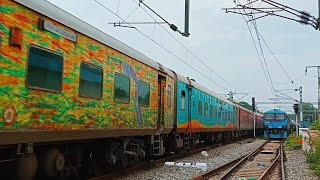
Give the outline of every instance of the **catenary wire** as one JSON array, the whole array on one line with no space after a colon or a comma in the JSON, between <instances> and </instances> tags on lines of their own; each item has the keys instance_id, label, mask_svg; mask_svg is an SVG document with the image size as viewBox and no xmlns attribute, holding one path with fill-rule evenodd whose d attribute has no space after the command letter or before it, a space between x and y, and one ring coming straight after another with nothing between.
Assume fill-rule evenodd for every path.
<instances>
[{"instance_id":1,"label":"catenary wire","mask_svg":"<svg viewBox=\"0 0 320 180\"><path fill-rule=\"evenodd\" d=\"M261 43L258 29L257 25L256 20L252 21L250 21L253 26L255 29L256 34L257 38L261 53L262 58L265 65L266 71L269 78L270 83L273 91L275 92L275 90L272 80L269 70L266 60L263 49ZM255 19L255 16L253 15L252 14L252 18ZM238 1L240 4L239 0ZM252 6L251 4L250 6ZM250 0L249 1L250 3Z\"/></svg>"},{"instance_id":2,"label":"catenary wire","mask_svg":"<svg viewBox=\"0 0 320 180\"><path fill-rule=\"evenodd\" d=\"M243 15L242 16L242 17L246 23L248 29L253 43L257 54L259 60L265 76L269 87L271 91L271 92L275 98L274 90L271 85L269 81L269 79L266 72L265 67L263 65L261 57L256 44L255 40L254 40L252 32L248 23L247 22L247 21ZM236 4L234 5L237 5L235 1L236 0L232 1Z\"/></svg>"},{"instance_id":3,"label":"catenary wire","mask_svg":"<svg viewBox=\"0 0 320 180\"><path fill-rule=\"evenodd\" d=\"M148 11L143 8L144 7L139 6L148 16L157 22L159 26L163 29L176 41L188 52L194 57L202 64L213 73L227 84L234 88L238 91L242 93L245 93L243 92L234 86L223 78L218 74L211 68L202 60L197 56L187 47L183 44L175 37L165 28L164 28L162 24L158 23L158 22ZM138 6L140 4L134 0L131 1L135 2Z\"/></svg>"},{"instance_id":4,"label":"catenary wire","mask_svg":"<svg viewBox=\"0 0 320 180\"><path fill-rule=\"evenodd\" d=\"M153 39L148 36L144 33L136 28L133 28L137 31L142 35L146 37L147 38L152 41L160 47L166 51L170 54L177 58L179 60L184 63L197 72L208 79L209 80L221 88L228 92L227 88L226 88L212 80L212 79L197 69L195 68L191 65L187 63L182 59L172 52L157 42ZM134 27L128 22L127 22L122 18L118 15L112 11L107 7L101 3L97 0L92 0L94 1L108 11L119 18L120 19L125 22L132 27Z\"/></svg>"}]
</instances>

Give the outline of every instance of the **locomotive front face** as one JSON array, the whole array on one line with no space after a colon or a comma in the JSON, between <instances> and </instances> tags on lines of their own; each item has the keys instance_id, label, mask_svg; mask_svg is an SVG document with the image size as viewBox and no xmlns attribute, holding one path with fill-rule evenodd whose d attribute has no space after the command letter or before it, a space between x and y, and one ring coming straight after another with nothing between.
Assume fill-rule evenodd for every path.
<instances>
[{"instance_id":1,"label":"locomotive front face","mask_svg":"<svg viewBox=\"0 0 320 180\"><path fill-rule=\"evenodd\" d=\"M264 137L270 139L276 139L287 138L287 132L288 124L287 115L283 113L265 113L264 116Z\"/></svg>"}]
</instances>

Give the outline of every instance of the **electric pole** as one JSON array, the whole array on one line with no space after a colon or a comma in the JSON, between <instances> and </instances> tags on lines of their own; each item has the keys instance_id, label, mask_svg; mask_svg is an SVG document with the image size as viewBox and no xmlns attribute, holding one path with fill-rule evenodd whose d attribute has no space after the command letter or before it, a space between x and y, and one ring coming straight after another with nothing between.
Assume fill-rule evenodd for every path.
<instances>
[{"instance_id":1,"label":"electric pole","mask_svg":"<svg viewBox=\"0 0 320 180\"><path fill-rule=\"evenodd\" d=\"M300 96L300 120L302 123L303 119L303 109L302 96L302 87L299 88Z\"/></svg>"},{"instance_id":2,"label":"electric pole","mask_svg":"<svg viewBox=\"0 0 320 180\"><path fill-rule=\"evenodd\" d=\"M185 37L189 37L190 33L189 32L189 22L190 6L190 0L185 0L185 29L183 34Z\"/></svg>"},{"instance_id":3,"label":"electric pole","mask_svg":"<svg viewBox=\"0 0 320 180\"><path fill-rule=\"evenodd\" d=\"M319 26L317 27L319 31L320 29L320 0L318 0L318 9L319 13L318 18L318 24L317 25Z\"/></svg>"},{"instance_id":4,"label":"electric pole","mask_svg":"<svg viewBox=\"0 0 320 180\"><path fill-rule=\"evenodd\" d=\"M254 128L253 126L254 134L254 141L256 138L256 106L255 97L252 97L252 108L254 115L254 124L253 122Z\"/></svg>"},{"instance_id":5,"label":"electric pole","mask_svg":"<svg viewBox=\"0 0 320 180\"><path fill-rule=\"evenodd\" d=\"M318 105L317 114L318 120L319 122L320 108L320 66L307 66L305 70L305 74L307 74L307 69L310 68L317 68L318 72ZM319 1L319 8L320 6L320 0Z\"/></svg>"},{"instance_id":6,"label":"electric pole","mask_svg":"<svg viewBox=\"0 0 320 180\"><path fill-rule=\"evenodd\" d=\"M300 135L299 134L298 122L298 118L299 104L294 104L293 108L294 108L295 117L296 131L296 136Z\"/></svg>"}]
</instances>

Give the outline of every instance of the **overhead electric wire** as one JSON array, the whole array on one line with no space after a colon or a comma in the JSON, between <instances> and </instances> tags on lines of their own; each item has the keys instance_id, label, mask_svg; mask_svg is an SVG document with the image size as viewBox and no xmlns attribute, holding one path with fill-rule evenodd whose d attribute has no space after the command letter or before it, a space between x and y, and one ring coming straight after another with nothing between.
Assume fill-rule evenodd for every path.
<instances>
[{"instance_id":1,"label":"overhead electric wire","mask_svg":"<svg viewBox=\"0 0 320 180\"><path fill-rule=\"evenodd\" d=\"M229 92L226 88L212 80L212 79L200 71L189 64L185 62L185 61L169 50L157 42L153 39L148 36L141 31L136 28L133 28L137 31L142 35L146 37L147 38L152 41L160 47L166 51L170 54L177 58L179 60L184 63L197 72L208 79L209 80L221 88L228 92ZM118 15L112 11L107 7L101 3L97 0L92 0L94 1L108 11L119 18L120 19L125 22L129 25L133 27L131 24Z\"/></svg>"},{"instance_id":2,"label":"overhead electric wire","mask_svg":"<svg viewBox=\"0 0 320 180\"><path fill-rule=\"evenodd\" d=\"M305 74L301 76L292 80L285 82L277 82L273 81L273 83L278 84L286 84L294 82L306 76Z\"/></svg>"},{"instance_id":3,"label":"overhead electric wire","mask_svg":"<svg viewBox=\"0 0 320 180\"><path fill-rule=\"evenodd\" d=\"M280 66L281 68L284 72L288 78L296 88L298 88L297 86L287 72L282 65L273 52L269 46L266 42L264 38L263 37L259 31L258 33L263 41L264 43L267 47L271 53L272 55Z\"/></svg>"},{"instance_id":4,"label":"overhead electric wire","mask_svg":"<svg viewBox=\"0 0 320 180\"><path fill-rule=\"evenodd\" d=\"M261 37L261 38L266 46L267 46L268 50L270 51L272 55L280 66L281 68L284 72L292 84L297 88L298 88L297 86L284 68L271 49L261 34L258 30L256 24L254 22L256 21L252 22L251 22L254 27L256 30L257 35L258 35L259 45L260 43L260 39L259 37ZM273 82L270 75L268 71L268 68L266 63L265 58L264 59L265 63L269 77L273 88L275 91L273 84ZM289 97L290 99L294 99L292 97L286 96ZM254 16L252 13L252 17L254 20ZM302 78L304 76L297 78L298 79ZM240 4L239 0L237 0L239 4ZM243 13L242 15L245 20ZM244 9L243 11L246 13L246 12ZM263 58L265 56L262 54ZM238 5L235 2L236 6ZM261 49L261 44L260 47ZM247 20L246 22L248 22ZM250 0L249 1L250 3Z\"/></svg>"},{"instance_id":5,"label":"overhead electric wire","mask_svg":"<svg viewBox=\"0 0 320 180\"><path fill-rule=\"evenodd\" d=\"M252 32L248 23L247 22L247 21L244 16L244 15L241 14L244 20L245 21L250 34L252 40L259 60L265 76L269 87L271 91L271 92L275 98L274 89L273 87L272 89L271 83L270 85L269 79L266 72L265 67L263 65L261 57L256 44L255 40L254 40ZM238 4L234 1L236 0L232 1L235 3L236 6ZM238 11L241 13L240 10Z\"/></svg>"},{"instance_id":6,"label":"overhead electric wire","mask_svg":"<svg viewBox=\"0 0 320 180\"><path fill-rule=\"evenodd\" d=\"M258 41L261 52L261 54L263 58L263 59L266 69L267 74L269 78L272 89L275 90L272 80L269 69L267 63L263 50L260 40L260 39L256 23L254 23L253 26L255 27Z\"/></svg>"},{"instance_id":7,"label":"overhead electric wire","mask_svg":"<svg viewBox=\"0 0 320 180\"><path fill-rule=\"evenodd\" d=\"M259 45L261 51L261 55L262 55L266 70L268 76L270 81L271 86L273 91L275 91L275 90L272 80L269 70L266 60L263 50L260 40L260 37L259 32L257 26L256 20L252 20L254 21L250 21L253 26L255 29ZM253 15L252 13L252 19L255 19L254 13ZM252 6L252 4L249 5ZM240 4L239 0L238 1ZM253 11L251 12L253 13ZM249 1L250 3L250 0Z\"/></svg>"},{"instance_id":8,"label":"overhead electric wire","mask_svg":"<svg viewBox=\"0 0 320 180\"><path fill-rule=\"evenodd\" d=\"M139 7L139 6L135 8L125 19L126 21Z\"/></svg>"},{"instance_id":9,"label":"overhead electric wire","mask_svg":"<svg viewBox=\"0 0 320 180\"><path fill-rule=\"evenodd\" d=\"M297 88L298 88L297 86L289 75L288 73L278 59L275 55L274 52L273 52L268 44L261 34L257 29L254 23L252 23L253 25L256 29L256 31L261 38L264 43L274 58L280 66L281 68L284 72L292 84ZM249 0L249 4L252 5L252 4L254 1L250 3L250 0ZM239 0L238 1L238 3L241 4L239 1ZM242 11L246 12L245 10ZM259 6L261 4L260 2ZM252 8L251 6L249 7ZM296 9L295 11L297 11ZM253 14L252 16L254 16Z\"/></svg>"},{"instance_id":10,"label":"overhead electric wire","mask_svg":"<svg viewBox=\"0 0 320 180\"><path fill-rule=\"evenodd\" d=\"M234 86L223 78L212 69L197 56L187 47L183 44L175 37L165 28L164 28L162 24L158 23L158 21L147 11L143 8L144 7L139 6L148 16L157 22L159 26L163 29L176 41L186 50L202 64L213 73L217 76L223 81L227 84L234 88L238 91L242 93L245 93L243 92ZM134 2L138 5L139 5L139 2L136 2L135 0L131 0Z\"/></svg>"}]
</instances>

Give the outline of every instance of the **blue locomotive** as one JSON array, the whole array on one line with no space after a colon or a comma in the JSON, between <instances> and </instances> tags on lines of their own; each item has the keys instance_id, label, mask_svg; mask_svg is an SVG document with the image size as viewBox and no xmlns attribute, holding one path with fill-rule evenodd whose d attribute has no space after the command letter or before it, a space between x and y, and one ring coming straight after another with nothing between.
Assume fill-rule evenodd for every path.
<instances>
[{"instance_id":1,"label":"blue locomotive","mask_svg":"<svg viewBox=\"0 0 320 180\"><path fill-rule=\"evenodd\" d=\"M287 113L281 110L277 109L271 109L273 110L269 110L264 113L264 137L270 139L280 139L287 138L288 136L288 124L289 122Z\"/></svg>"}]
</instances>

